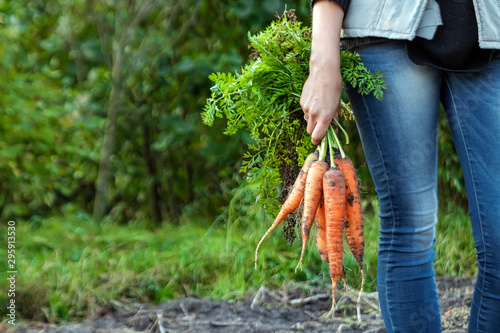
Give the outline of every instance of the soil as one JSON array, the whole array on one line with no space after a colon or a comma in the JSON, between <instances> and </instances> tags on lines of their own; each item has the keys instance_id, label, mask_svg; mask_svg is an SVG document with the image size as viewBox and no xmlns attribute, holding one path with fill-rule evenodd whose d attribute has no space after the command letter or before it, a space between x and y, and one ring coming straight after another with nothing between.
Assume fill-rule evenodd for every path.
<instances>
[{"instance_id":1,"label":"soil","mask_svg":"<svg viewBox=\"0 0 500 333\"><path fill-rule=\"evenodd\" d=\"M377 293L364 293L360 302L361 322L357 321L356 308L358 293L354 290L336 290L337 306L334 318L322 319L321 315L327 312L331 306L331 294L327 286L311 282L290 283L279 290L269 290L263 287L256 293L240 301L231 301L190 298L174 300L158 305L139 304L123 301L112 301L81 323L58 325L43 323L29 322L15 328L8 328L5 322L0 325L0 331L11 333L92 333L144 332L165 333L190 332L200 333L223 332L274 332L278 333L293 332L308 332L313 333L330 332L355 333L353 332L378 333L386 332L379 310ZM443 332L452 333L465 333L473 288L474 278L440 277L437 280L442 316Z\"/></svg>"}]
</instances>

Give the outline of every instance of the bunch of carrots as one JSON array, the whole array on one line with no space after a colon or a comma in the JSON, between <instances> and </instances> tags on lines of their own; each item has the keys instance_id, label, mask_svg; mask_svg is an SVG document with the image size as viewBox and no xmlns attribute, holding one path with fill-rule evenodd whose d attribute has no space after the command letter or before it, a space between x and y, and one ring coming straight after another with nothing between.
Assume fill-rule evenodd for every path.
<instances>
[{"instance_id":1,"label":"bunch of carrots","mask_svg":"<svg viewBox=\"0 0 500 333\"><path fill-rule=\"evenodd\" d=\"M288 215L299 207L303 201L303 209L301 225L302 245L302 252L296 270L302 266L302 261L313 222L316 221L316 245L321 259L329 264L330 275L332 282L332 308L325 316L333 316L335 308L335 292L337 280L341 277L346 285L346 279L345 270L343 264L343 242L345 234L349 248L357 262L362 276L362 282L358 299L358 320L360 315L359 310L359 302L364 284L363 257L364 251L363 218L357 177L352 162L342 149L337 136L332 126L330 126L317 151L308 156L295 182L276 219L258 243L255 254L255 267L257 267L257 253L262 242ZM342 130L348 143L347 134L337 121L338 127ZM334 149L339 152L334 154Z\"/></svg>"}]
</instances>

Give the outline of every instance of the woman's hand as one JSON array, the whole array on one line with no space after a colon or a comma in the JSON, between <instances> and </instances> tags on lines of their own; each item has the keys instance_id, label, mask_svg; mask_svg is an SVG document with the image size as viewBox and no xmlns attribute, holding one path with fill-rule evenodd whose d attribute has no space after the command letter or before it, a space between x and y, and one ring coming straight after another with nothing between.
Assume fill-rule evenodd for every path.
<instances>
[{"instance_id":1,"label":"woman's hand","mask_svg":"<svg viewBox=\"0 0 500 333\"><path fill-rule=\"evenodd\" d=\"M327 64L318 69L311 70L308 78L303 87L300 103L305 115L307 123L307 133L311 135L311 140L314 145L318 145L326 133L329 125L334 117L338 119L338 112L340 103L342 88L342 79L340 73L340 68L334 64Z\"/></svg>"},{"instance_id":2,"label":"woman's hand","mask_svg":"<svg viewBox=\"0 0 500 333\"><path fill-rule=\"evenodd\" d=\"M333 2L321 1L316 1L313 10L313 22L312 29L313 33L310 64L310 71L309 76L303 87L300 103L305 115L305 118L308 123L307 131L311 136L311 140L314 145L319 144L321 140L325 135L333 117L338 118L338 112L342 89L342 80L340 72L340 32L344 13L341 7L337 4Z\"/></svg>"}]
</instances>

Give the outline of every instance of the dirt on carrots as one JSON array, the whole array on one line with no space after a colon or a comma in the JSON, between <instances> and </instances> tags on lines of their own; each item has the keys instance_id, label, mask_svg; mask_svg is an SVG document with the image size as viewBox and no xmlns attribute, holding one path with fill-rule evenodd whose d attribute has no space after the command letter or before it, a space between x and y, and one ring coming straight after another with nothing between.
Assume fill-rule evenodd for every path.
<instances>
[{"instance_id":1,"label":"dirt on carrots","mask_svg":"<svg viewBox=\"0 0 500 333\"><path fill-rule=\"evenodd\" d=\"M270 290L263 287L258 291L239 301L218 301L193 297L169 301L160 305L138 304L125 300L117 300L105 306L82 322L62 325L32 322L24 322L20 327L12 328L5 322L0 325L0 331L10 333L33 333L42 331L47 333L138 332L205 332L209 333L222 332L276 332L280 333L291 332L302 332L319 333L334 332L353 333L362 332L379 333L386 332L377 305L377 293L365 293L362 302L362 323L357 323L355 307L357 292L337 290L337 300L338 306L333 319L322 320L320 316L331 307L331 293L328 285L322 285L312 281L286 284L279 290ZM474 278L438 277L437 281L442 313L443 333L465 333L474 282Z\"/></svg>"}]
</instances>

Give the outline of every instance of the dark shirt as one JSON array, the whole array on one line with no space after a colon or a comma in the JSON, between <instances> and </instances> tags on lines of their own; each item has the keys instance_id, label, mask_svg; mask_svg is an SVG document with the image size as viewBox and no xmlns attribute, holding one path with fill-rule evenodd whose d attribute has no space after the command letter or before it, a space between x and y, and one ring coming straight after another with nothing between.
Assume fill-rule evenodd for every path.
<instances>
[{"instance_id":1,"label":"dark shirt","mask_svg":"<svg viewBox=\"0 0 500 333\"><path fill-rule=\"evenodd\" d=\"M450 71L479 71L484 69L498 52L497 50L481 49L478 42L478 28L472 0L436 0L440 8L443 25L437 27L435 35L431 41L417 36L414 40L405 42L409 58L417 65L426 65ZM342 46L347 49L352 50L371 44L388 40L387 38L375 37L365 37L361 38L342 38ZM327 0L337 2L347 14L351 0ZM311 0L312 7L316 0Z\"/></svg>"}]
</instances>

